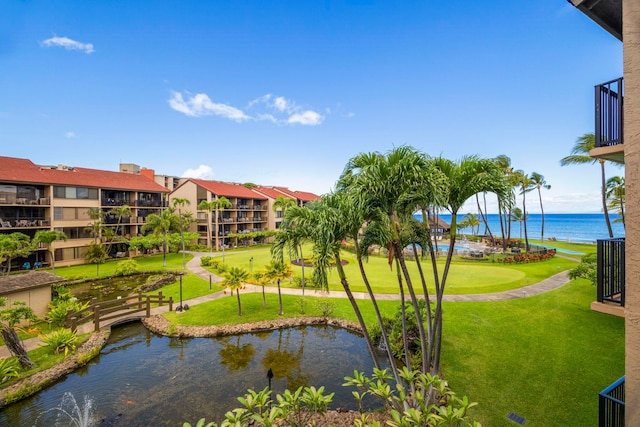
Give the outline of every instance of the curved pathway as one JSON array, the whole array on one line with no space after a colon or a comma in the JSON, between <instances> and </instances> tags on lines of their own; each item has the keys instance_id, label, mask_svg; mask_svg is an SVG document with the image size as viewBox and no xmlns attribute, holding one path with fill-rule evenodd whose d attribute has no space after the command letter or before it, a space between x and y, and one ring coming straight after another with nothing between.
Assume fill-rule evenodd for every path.
<instances>
[{"instance_id":1,"label":"curved pathway","mask_svg":"<svg viewBox=\"0 0 640 427\"><path fill-rule=\"evenodd\" d=\"M564 271L532 285L501 292L478 294L454 295L444 295L444 301L458 302L477 301L493 301L508 300L532 296L559 288L569 281L568 272ZM200 264L200 258L211 254L208 252L187 252L194 256L185 266L193 273L205 280L211 280L215 283L222 282L222 278L204 269ZM333 298L346 298L346 293L342 291L322 291L315 289L309 289L305 291L301 289L281 288L281 293L288 295L300 295L319 296ZM183 301L190 306L217 299L229 295L221 291ZM40 339L35 337L23 341L28 351L43 345ZM401 295L395 294L376 294L377 300L399 300ZM78 327L78 334L93 332L93 323L86 323ZM244 292L262 292L262 287L248 284L244 287ZM152 308L151 315L160 314L168 311L168 306ZM0 346L0 358L5 358L11 356L6 346ZM369 299L368 294L363 292L353 292L355 299ZM269 293L277 293L278 289L274 287L265 287L264 292ZM213 255L221 255L214 251Z\"/></svg>"}]
</instances>

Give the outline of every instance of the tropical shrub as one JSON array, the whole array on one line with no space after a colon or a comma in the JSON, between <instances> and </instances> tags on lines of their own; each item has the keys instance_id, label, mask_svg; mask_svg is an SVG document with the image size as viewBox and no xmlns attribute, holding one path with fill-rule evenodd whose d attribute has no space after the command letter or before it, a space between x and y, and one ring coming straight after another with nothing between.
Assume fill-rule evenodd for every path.
<instances>
[{"instance_id":1,"label":"tropical shrub","mask_svg":"<svg viewBox=\"0 0 640 427\"><path fill-rule=\"evenodd\" d=\"M354 377L346 377L344 385L357 387L358 391L352 393L358 402L362 413L362 400L368 395L380 399L388 410L391 419L387 421L387 425L394 427L417 426L457 426L480 427L479 423L470 419L468 415L468 409L478 404L469 401L466 396L459 398L448 386L447 382L437 376L404 367L398 372L404 384L396 384L392 376L385 370L375 369L371 379L361 372L354 371ZM366 420L366 415L362 414L361 420ZM364 424L355 422L359 425Z\"/></svg>"},{"instance_id":2,"label":"tropical shrub","mask_svg":"<svg viewBox=\"0 0 640 427\"><path fill-rule=\"evenodd\" d=\"M569 279L583 278L589 280L595 286L597 282L597 254L588 254L583 256L580 264L579 264L574 268L569 271Z\"/></svg>"},{"instance_id":3,"label":"tropical shrub","mask_svg":"<svg viewBox=\"0 0 640 427\"><path fill-rule=\"evenodd\" d=\"M211 266L211 262L213 258L212 256L202 256L200 261L200 265L203 266Z\"/></svg>"},{"instance_id":4,"label":"tropical shrub","mask_svg":"<svg viewBox=\"0 0 640 427\"><path fill-rule=\"evenodd\" d=\"M65 324L67 313L69 310L74 311L79 311L87 307L89 303L83 303L77 300L69 290L65 287L59 287L56 289L57 295L49 305L49 310L46 316L46 320L50 323L60 325Z\"/></svg>"},{"instance_id":5,"label":"tropical shrub","mask_svg":"<svg viewBox=\"0 0 640 427\"><path fill-rule=\"evenodd\" d=\"M54 349L54 354L57 354L64 350L65 356L70 351L75 351L78 340L77 334L68 329L60 329L39 337L44 343L48 345Z\"/></svg>"},{"instance_id":6,"label":"tropical shrub","mask_svg":"<svg viewBox=\"0 0 640 427\"><path fill-rule=\"evenodd\" d=\"M139 265L136 260L130 259L118 262L114 274L118 276L122 276L129 275L133 274L139 271Z\"/></svg>"},{"instance_id":7,"label":"tropical shrub","mask_svg":"<svg viewBox=\"0 0 640 427\"><path fill-rule=\"evenodd\" d=\"M322 316L326 318L331 316L333 313L335 309L335 303L326 298L322 298L317 300L316 305L317 310L321 313Z\"/></svg>"},{"instance_id":8,"label":"tropical shrub","mask_svg":"<svg viewBox=\"0 0 640 427\"><path fill-rule=\"evenodd\" d=\"M0 384L11 378L19 376L18 370L19 368L16 359L12 358L4 358L0 360Z\"/></svg>"}]
</instances>

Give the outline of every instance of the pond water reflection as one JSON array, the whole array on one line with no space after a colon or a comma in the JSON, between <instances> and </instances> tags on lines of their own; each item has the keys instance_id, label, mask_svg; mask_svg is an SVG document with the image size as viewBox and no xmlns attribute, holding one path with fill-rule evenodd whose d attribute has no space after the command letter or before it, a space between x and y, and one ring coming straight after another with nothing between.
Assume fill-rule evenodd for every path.
<instances>
[{"instance_id":1,"label":"pond water reflection","mask_svg":"<svg viewBox=\"0 0 640 427\"><path fill-rule=\"evenodd\" d=\"M238 405L236 397L244 394L248 388L261 389L268 385L266 373L270 367L273 372L272 389L277 393L303 385L324 385L327 391L336 393L333 406L356 408L350 389L342 386L344 376L353 374L354 369L371 373L373 364L362 337L349 331L329 326L304 327L215 338L168 338L151 333L138 322L114 328L110 339L98 358L61 381L32 397L0 410L0 425L69 425L58 419L56 408L67 392L71 392L79 403L86 395L90 396L95 415L95 425L164 425L179 426L184 421L196 422L201 416L210 421L220 421L226 411Z\"/></svg>"}]
</instances>

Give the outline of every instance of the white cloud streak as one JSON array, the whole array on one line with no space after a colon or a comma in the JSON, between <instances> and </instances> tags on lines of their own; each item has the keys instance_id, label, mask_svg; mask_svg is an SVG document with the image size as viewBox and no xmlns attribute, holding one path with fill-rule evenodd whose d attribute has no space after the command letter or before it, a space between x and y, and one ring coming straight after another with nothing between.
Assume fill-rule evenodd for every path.
<instances>
[{"instance_id":1,"label":"white cloud streak","mask_svg":"<svg viewBox=\"0 0 640 427\"><path fill-rule=\"evenodd\" d=\"M62 47L68 50L79 50L84 52L90 54L94 52L94 48L93 44L89 43L84 43L76 41L66 37L53 37L43 41L42 44L47 47Z\"/></svg>"},{"instance_id":2,"label":"white cloud streak","mask_svg":"<svg viewBox=\"0 0 640 427\"><path fill-rule=\"evenodd\" d=\"M65 133L66 138L72 139L70 138L75 138L76 135L75 132L71 131Z\"/></svg>"},{"instance_id":3,"label":"white cloud streak","mask_svg":"<svg viewBox=\"0 0 640 427\"><path fill-rule=\"evenodd\" d=\"M201 179L205 179L209 180L214 178L215 174L212 168L206 165L200 165L194 169L187 169L182 175L183 177Z\"/></svg>"},{"instance_id":4,"label":"white cloud streak","mask_svg":"<svg viewBox=\"0 0 640 427\"><path fill-rule=\"evenodd\" d=\"M321 124L325 117L318 112L300 107L294 102L281 96L275 97L271 94L266 94L252 100L247 105L246 112L231 105L213 102L207 94L201 93L192 96L187 93L182 93L173 91L168 102L172 109L192 117L199 117L213 115L240 122L251 120L258 121L268 121L280 125L298 125L313 126Z\"/></svg>"},{"instance_id":5,"label":"white cloud streak","mask_svg":"<svg viewBox=\"0 0 640 427\"><path fill-rule=\"evenodd\" d=\"M302 112L293 114L288 118L287 123L292 124L312 125L313 126L321 124L324 119L324 117L318 113L310 110L307 110Z\"/></svg>"},{"instance_id":6,"label":"white cloud streak","mask_svg":"<svg viewBox=\"0 0 640 427\"><path fill-rule=\"evenodd\" d=\"M205 94L197 94L186 100L184 99L182 94L177 92L173 92L172 96L168 101L171 108L188 116L197 117L212 115L219 116L239 122L245 121L251 119L243 111L230 105L214 102Z\"/></svg>"}]
</instances>

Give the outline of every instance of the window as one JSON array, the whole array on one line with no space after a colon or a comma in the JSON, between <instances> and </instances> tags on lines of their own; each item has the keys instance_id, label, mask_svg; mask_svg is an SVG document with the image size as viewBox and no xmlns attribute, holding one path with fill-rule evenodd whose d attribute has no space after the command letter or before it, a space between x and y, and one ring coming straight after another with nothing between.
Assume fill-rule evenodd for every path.
<instances>
[{"instance_id":1,"label":"window","mask_svg":"<svg viewBox=\"0 0 640 427\"><path fill-rule=\"evenodd\" d=\"M66 186L68 187L60 186L54 186L54 198L79 199L85 199L98 200L98 191L96 188L80 187Z\"/></svg>"}]
</instances>

